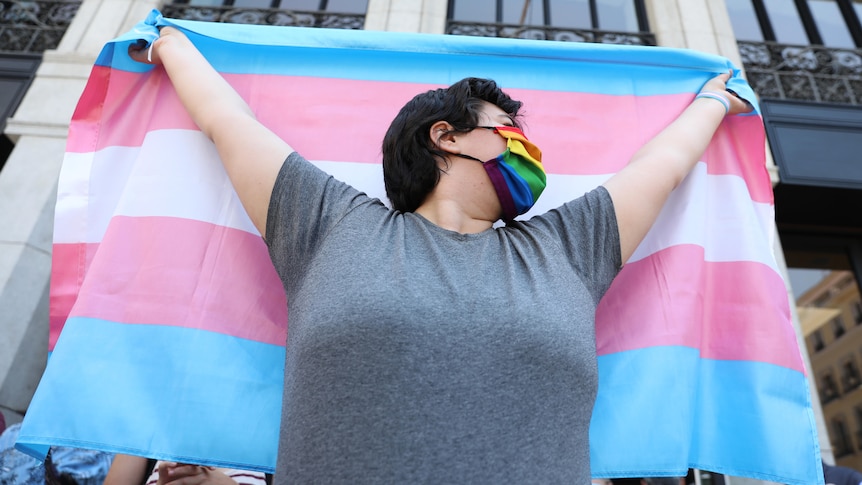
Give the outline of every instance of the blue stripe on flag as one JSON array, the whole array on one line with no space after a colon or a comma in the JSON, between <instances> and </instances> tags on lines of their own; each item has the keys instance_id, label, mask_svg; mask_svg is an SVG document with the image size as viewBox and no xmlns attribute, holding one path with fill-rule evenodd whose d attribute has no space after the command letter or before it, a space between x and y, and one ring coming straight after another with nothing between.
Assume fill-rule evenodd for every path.
<instances>
[{"instance_id":1,"label":"blue stripe on flag","mask_svg":"<svg viewBox=\"0 0 862 485\"><path fill-rule=\"evenodd\" d=\"M206 331L171 326L126 324L88 318L72 318L66 323L41 383L27 413L53 418L24 420L16 447L31 454L44 453L44 445L77 447L132 454L144 454L153 458L271 472L275 466L281 407L284 348ZM164 450L201 450L201 455L174 456ZM183 417L182 421L163 421L174 417ZM243 409L238 416L230 409ZM213 440L211 436L223 436L223 440ZM129 412L117 412L117 405ZM140 445L149 445L149 449L140 449Z\"/></svg>"},{"instance_id":2,"label":"blue stripe on flag","mask_svg":"<svg viewBox=\"0 0 862 485\"><path fill-rule=\"evenodd\" d=\"M591 455L593 476L605 476L621 469L639 470L638 476L684 476L689 468L702 468L729 475L753 477L794 485L804 483L788 481L788 477L806 477L823 476L816 460L788 460L787 457L816 456L819 452L819 442L812 430L816 429L809 401L807 380L802 373L771 364L747 361L727 361L700 359L698 350L686 347L655 347L599 356L600 385L595 409L604 411L593 415L591 426ZM627 440L628 423L639 423L639 440ZM715 463L733 463L733 468L717 469ZM633 381L631 375L651 376L649 380ZM651 445L646 449L639 445L644 434ZM787 424L801 421L810 423L810 428ZM692 389L697 389L697 399L691 399ZM655 406L651 403L667 403L667 406Z\"/></svg>"},{"instance_id":3,"label":"blue stripe on flag","mask_svg":"<svg viewBox=\"0 0 862 485\"><path fill-rule=\"evenodd\" d=\"M690 50L653 47L426 34L212 23L162 19L163 25L175 25L185 29L190 38L220 73L309 76L344 79L448 85L466 76L493 78L504 87L569 92L583 92L613 95L658 95L696 92L706 80L717 74L734 68L726 58ZM96 64L134 72L145 72L153 67L132 60L125 52L134 35L126 34L99 57ZM747 84L743 82L736 86L743 98L756 99ZM692 76L692 71L703 71L703 77Z\"/></svg>"}]
</instances>

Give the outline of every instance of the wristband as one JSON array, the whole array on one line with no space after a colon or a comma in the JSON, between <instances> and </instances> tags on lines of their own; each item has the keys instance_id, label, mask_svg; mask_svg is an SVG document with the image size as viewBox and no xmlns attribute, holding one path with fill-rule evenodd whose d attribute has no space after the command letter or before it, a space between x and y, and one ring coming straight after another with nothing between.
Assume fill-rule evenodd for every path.
<instances>
[{"instance_id":1,"label":"wristband","mask_svg":"<svg viewBox=\"0 0 862 485\"><path fill-rule=\"evenodd\" d=\"M729 113L730 107L730 102L728 98L723 94L717 92L709 91L704 91L696 95L695 99L704 98L713 99L721 103L725 108L725 114Z\"/></svg>"}]
</instances>

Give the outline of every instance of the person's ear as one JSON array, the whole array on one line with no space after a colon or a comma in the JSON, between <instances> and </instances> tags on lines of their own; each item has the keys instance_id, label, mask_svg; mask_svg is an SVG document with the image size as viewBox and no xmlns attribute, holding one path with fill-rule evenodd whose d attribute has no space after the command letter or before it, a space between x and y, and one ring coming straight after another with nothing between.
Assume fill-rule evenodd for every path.
<instances>
[{"instance_id":1,"label":"person's ear","mask_svg":"<svg viewBox=\"0 0 862 485\"><path fill-rule=\"evenodd\" d=\"M429 136L432 144L439 149L454 154L460 153L460 147L458 146L456 133L452 125L445 121L438 121L432 125L429 132Z\"/></svg>"}]
</instances>

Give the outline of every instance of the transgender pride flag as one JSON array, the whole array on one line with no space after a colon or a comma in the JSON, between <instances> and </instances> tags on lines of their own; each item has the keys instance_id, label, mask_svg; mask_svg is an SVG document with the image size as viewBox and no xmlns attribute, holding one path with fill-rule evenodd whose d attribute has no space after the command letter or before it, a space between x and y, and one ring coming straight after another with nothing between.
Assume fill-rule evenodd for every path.
<instances>
[{"instance_id":1,"label":"transgender pride flag","mask_svg":"<svg viewBox=\"0 0 862 485\"><path fill-rule=\"evenodd\" d=\"M287 312L284 294L261 240L240 205L210 143L186 115L162 69L133 62L126 53L131 42L156 36L154 24L179 26L252 107L261 120L317 165L371 194L384 198L380 165L380 142L391 118L414 94L471 76L492 77L526 106L526 133L543 151L550 184L533 213L544 211L595 187L625 165L635 150L679 114L706 80L733 67L726 59L684 50L504 39L201 23L164 19L155 12L134 31L104 46L73 117L60 181L56 214L51 292L51 359L24 422L17 446L37 455L51 445L74 446L246 469L273 470L279 425ZM765 165L764 130L759 113L725 119L703 159L672 196L660 219L599 306L597 327L600 385L592 426L591 457L595 477L682 475L691 467L791 484L822 483L818 445L804 368L791 322L785 287L772 255L773 201ZM747 84L737 76L729 84L745 98L755 100Z\"/></svg>"}]
</instances>

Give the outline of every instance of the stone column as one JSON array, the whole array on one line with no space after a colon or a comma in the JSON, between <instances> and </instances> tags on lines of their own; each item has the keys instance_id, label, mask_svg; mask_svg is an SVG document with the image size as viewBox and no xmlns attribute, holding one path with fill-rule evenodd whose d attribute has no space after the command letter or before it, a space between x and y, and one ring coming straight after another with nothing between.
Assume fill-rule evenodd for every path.
<instances>
[{"instance_id":1,"label":"stone column","mask_svg":"<svg viewBox=\"0 0 862 485\"><path fill-rule=\"evenodd\" d=\"M150 0L84 0L56 50L46 51L35 78L15 114L8 121L5 133L16 144L0 175L0 310L0 409L9 425L20 422L44 370L47 358L48 306L54 205L56 200L56 184L64 152L69 122L96 57L105 43L143 19L157 3Z\"/></svg>"}]
</instances>

